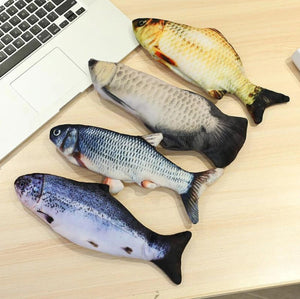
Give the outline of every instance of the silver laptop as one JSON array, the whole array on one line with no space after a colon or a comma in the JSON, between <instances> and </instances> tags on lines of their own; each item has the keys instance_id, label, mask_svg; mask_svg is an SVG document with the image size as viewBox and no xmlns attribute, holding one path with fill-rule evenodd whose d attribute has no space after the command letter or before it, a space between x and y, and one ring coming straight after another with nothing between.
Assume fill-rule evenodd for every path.
<instances>
[{"instance_id":1,"label":"silver laptop","mask_svg":"<svg viewBox=\"0 0 300 299\"><path fill-rule=\"evenodd\" d=\"M133 50L137 44L131 28L131 21L108 0L8 0L4 1L0 0L0 121L0 160L4 157L49 119L59 112L60 108L91 84L88 68L88 62L89 58L118 62Z\"/></svg>"}]
</instances>

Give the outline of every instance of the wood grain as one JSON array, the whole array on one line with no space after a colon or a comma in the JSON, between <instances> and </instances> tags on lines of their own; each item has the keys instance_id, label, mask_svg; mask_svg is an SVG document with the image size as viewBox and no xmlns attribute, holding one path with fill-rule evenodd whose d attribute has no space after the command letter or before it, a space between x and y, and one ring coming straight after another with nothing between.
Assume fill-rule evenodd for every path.
<instances>
[{"instance_id":1,"label":"wood grain","mask_svg":"<svg viewBox=\"0 0 300 299\"><path fill-rule=\"evenodd\" d=\"M11 298L192 298L290 283L300 281L300 120L300 74L291 61L290 56L300 45L300 2L296 0L202 0L151 0L112 0L114 4L132 19L139 17L154 17L167 19L200 27L213 27L221 31L232 44L241 57L246 73L251 80L263 87L289 95L291 102L267 108L262 124L255 127L242 105L235 97L226 95L217 105L224 113L247 117L249 121L247 140L235 161L225 169L224 175L203 194L199 204L200 222L196 225L190 225L178 197L171 191L161 188L150 192L129 184L117 197L140 221L150 228L162 234L170 234L188 229L192 231L193 236L183 255L183 284L176 286L156 267L144 262L118 258L88 250L72 244L52 231L49 227L23 208L14 191L13 184L16 177L25 173L42 172L55 174L78 180L100 182L100 176L66 162L57 152L48 139L50 127L64 123L81 123L104 127L130 134L143 134L148 132L140 122L117 107L99 98L92 87L68 104L63 110L4 160L0 164L0 298ZM154 75L179 87L188 88L201 93L199 89L190 85L153 60L139 47L123 61L127 65ZM190 171L201 171L212 166L199 154L192 152L181 153L159 149L171 160Z\"/></svg>"}]
</instances>

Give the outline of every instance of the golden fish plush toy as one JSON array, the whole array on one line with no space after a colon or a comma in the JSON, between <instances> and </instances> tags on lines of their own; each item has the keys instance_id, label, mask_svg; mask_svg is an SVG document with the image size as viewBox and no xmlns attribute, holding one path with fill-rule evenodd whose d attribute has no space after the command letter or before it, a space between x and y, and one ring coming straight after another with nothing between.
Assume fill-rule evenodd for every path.
<instances>
[{"instance_id":1,"label":"golden fish plush toy","mask_svg":"<svg viewBox=\"0 0 300 299\"><path fill-rule=\"evenodd\" d=\"M165 20L150 18L140 18L133 21L133 27L135 35L140 44L157 60L168 67L181 77L201 87L211 96L217 99L221 99L226 92L230 93L235 95L243 101L254 120L257 125L261 122L265 108L272 105L289 101L289 97L258 86L250 82L246 77L244 73L241 60L239 56L231 45L220 32L215 29L209 28L196 28L186 25L180 24Z\"/></svg>"}]
</instances>

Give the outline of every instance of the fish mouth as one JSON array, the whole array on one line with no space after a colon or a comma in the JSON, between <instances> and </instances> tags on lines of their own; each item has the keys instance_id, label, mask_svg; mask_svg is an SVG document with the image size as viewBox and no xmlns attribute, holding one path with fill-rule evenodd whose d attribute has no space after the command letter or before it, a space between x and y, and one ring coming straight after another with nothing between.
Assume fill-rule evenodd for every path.
<instances>
[{"instance_id":1,"label":"fish mouth","mask_svg":"<svg viewBox=\"0 0 300 299\"><path fill-rule=\"evenodd\" d=\"M88 61L88 65L90 69L92 69L98 61L92 58Z\"/></svg>"},{"instance_id":2,"label":"fish mouth","mask_svg":"<svg viewBox=\"0 0 300 299\"><path fill-rule=\"evenodd\" d=\"M44 175L35 173L35 174L24 175L17 178L14 183L15 190L20 200L23 204L29 208L33 208L39 201L42 195L44 187Z\"/></svg>"},{"instance_id":3,"label":"fish mouth","mask_svg":"<svg viewBox=\"0 0 300 299\"><path fill-rule=\"evenodd\" d=\"M103 61L99 61L94 59L90 59L88 65L89 63L89 70L93 84L96 89L100 89L104 87L109 85L113 79L117 71L117 63L113 62Z\"/></svg>"}]
</instances>

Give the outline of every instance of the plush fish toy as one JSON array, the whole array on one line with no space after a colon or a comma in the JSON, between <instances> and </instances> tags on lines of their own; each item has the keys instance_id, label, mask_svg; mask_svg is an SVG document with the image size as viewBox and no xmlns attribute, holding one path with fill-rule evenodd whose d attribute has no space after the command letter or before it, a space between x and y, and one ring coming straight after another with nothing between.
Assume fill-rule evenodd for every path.
<instances>
[{"instance_id":1,"label":"plush fish toy","mask_svg":"<svg viewBox=\"0 0 300 299\"><path fill-rule=\"evenodd\" d=\"M87 248L117 256L141 259L154 263L166 273L174 283L180 284L182 279L181 274L181 255L191 237L191 233L187 231L172 235L160 235L150 230L143 225L119 202L109 194L107 185L91 183L85 183L47 174L30 174L19 177L15 182L15 189L22 204L47 223L56 232L74 243Z\"/></svg>"},{"instance_id":2,"label":"plush fish toy","mask_svg":"<svg viewBox=\"0 0 300 299\"><path fill-rule=\"evenodd\" d=\"M243 70L241 59L232 46L218 30L211 28L196 28L186 25L180 24L165 20L150 18L141 18L133 20L133 29L136 37L140 44L157 60L188 81L194 83L202 88L214 98L221 99L226 92L230 93L235 95L243 101L254 120L257 125L261 122L265 108L278 103L289 102L289 97L258 86L250 82L246 77Z\"/></svg>"},{"instance_id":3,"label":"plush fish toy","mask_svg":"<svg viewBox=\"0 0 300 299\"><path fill-rule=\"evenodd\" d=\"M103 98L110 100L119 105L143 121L146 126L153 132L161 132L163 136L162 146L168 149L181 150L194 150L203 153L213 162L216 167L225 167L233 161L244 143L246 137L247 125L247 120L243 118L229 116L224 114L212 103L203 97L192 92L178 88L149 75L126 66L120 63L116 64L108 62L98 61L91 59L89 65L91 76L95 88Z\"/></svg>"},{"instance_id":4,"label":"plush fish toy","mask_svg":"<svg viewBox=\"0 0 300 299\"><path fill-rule=\"evenodd\" d=\"M198 223L198 199L203 190L223 173L223 169L218 168L196 173L192 173L184 170L173 163L158 152L153 145L157 145L162 138L161 134L150 135L142 137L122 134L101 128L79 125L62 125L51 129L50 138L64 156L71 162L79 166L85 167L93 171L101 174L107 177L104 182L109 185L111 193L116 193L124 188L122 181L127 182L134 182L145 188L153 189L160 186L169 188L180 194L188 215L193 223Z\"/></svg>"}]
</instances>

